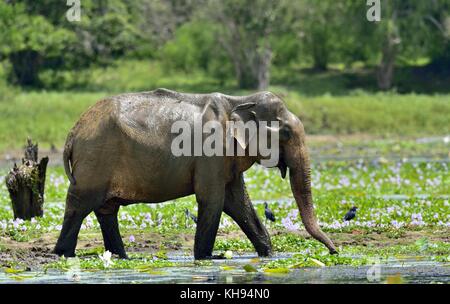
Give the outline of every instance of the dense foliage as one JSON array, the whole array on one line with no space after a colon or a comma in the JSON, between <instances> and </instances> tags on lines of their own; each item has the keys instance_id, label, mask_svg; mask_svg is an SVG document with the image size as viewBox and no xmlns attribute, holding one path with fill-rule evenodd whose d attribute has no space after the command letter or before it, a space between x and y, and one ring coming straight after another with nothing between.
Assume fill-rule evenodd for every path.
<instances>
[{"instance_id":1,"label":"dense foliage","mask_svg":"<svg viewBox=\"0 0 450 304\"><path fill-rule=\"evenodd\" d=\"M64 87L68 70L75 70L94 65L109 65L117 58L159 59L172 69L180 69L186 71L203 70L211 77L223 83L228 79L234 79L240 88L263 89L269 85L272 64L282 68L293 64L312 67L317 70L326 70L331 64L339 63L349 67L356 63L369 67L376 67L377 84L380 89L390 89L395 79L394 66L414 64L423 59L437 71L448 71L450 49L449 45L450 29L450 1L392 0L381 0L381 21L369 22L365 16L369 8L364 1L345 0L341 1L323 0L319 1L303 0L296 1L282 0L277 1L261 0L181 0L148 0L134 1L120 0L104 1L84 0L80 2L80 21L68 21L66 14L70 8L65 1L53 0L38 1L30 0L1 0L0 5L0 57L9 68L9 81L23 86Z\"/></svg>"}]
</instances>

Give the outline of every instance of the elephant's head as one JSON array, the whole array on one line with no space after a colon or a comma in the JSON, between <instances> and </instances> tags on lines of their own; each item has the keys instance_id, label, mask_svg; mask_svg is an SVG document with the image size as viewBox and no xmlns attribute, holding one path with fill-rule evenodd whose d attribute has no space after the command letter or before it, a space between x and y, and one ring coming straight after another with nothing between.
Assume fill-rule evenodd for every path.
<instances>
[{"instance_id":1,"label":"elephant's head","mask_svg":"<svg viewBox=\"0 0 450 304\"><path fill-rule=\"evenodd\" d=\"M240 120L246 122L253 120L261 127L260 121L277 121L280 126L276 127L268 126L269 134L275 134L279 139L279 155L278 162L274 165L280 169L283 179L286 173L288 167L292 192L300 211L303 224L310 235L321 242L329 249L330 253L337 253L336 249L332 241L321 230L315 217L311 191L310 162L307 148L305 144L305 133L303 125L297 116L288 111L283 101L277 96L268 92L263 92L248 97L242 100L233 107L230 117L233 121ZM245 139L236 138L238 142L244 142L245 147ZM260 155L258 161L263 160ZM239 133L234 135L239 138ZM252 139L247 138L247 143Z\"/></svg>"}]
</instances>

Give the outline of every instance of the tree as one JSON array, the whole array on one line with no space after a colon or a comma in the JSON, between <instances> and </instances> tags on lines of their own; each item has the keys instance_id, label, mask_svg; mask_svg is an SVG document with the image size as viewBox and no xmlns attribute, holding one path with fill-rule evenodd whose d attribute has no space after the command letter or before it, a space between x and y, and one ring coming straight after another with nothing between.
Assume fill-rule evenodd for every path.
<instances>
[{"instance_id":1,"label":"tree","mask_svg":"<svg viewBox=\"0 0 450 304\"><path fill-rule=\"evenodd\" d=\"M337 29L335 21L342 17L335 9L340 6L334 1L325 0L321 1L316 1L306 0L300 2L299 20L300 24L299 29L302 31L305 45L307 52L312 55L313 63L313 68L317 70L326 70L332 51L333 43L332 38L337 36Z\"/></svg>"},{"instance_id":2,"label":"tree","mask_svg":"<svg viewBox=\"0 0 450 304\"><path fill-rule=\"evenodd\" d=\"M435 37L436 28L430 20L430 16L434 15L441 10L442 4L437 1L430 1L412 0L408 1L394 0L386 0L381 2L381 21L375 25L374 41L378 44L381 56L377 70L377 77L378 87L383 90L391 89L393 81L395 65L399 54L406 55L411 60L427 54L430 46L434 41L430 38Z\"/></svg>"},{"instance_id":3,"label":"tree","mask_svg":"<svg viewBox=\"0 0 450 304\"><path fill-rule=\"evenodd\" d=\"M431 31L429 41L428 55L431 57L433 66L441 71L450 71L450 1L434 2L432 3L439 6L434 8L433 12L426 15L425 18L431 26Z\"/></svg>"},{"instance_id":4,"label":"tree","mask_svg":"<svg viewBox=\"0 0 450 304\"><path fill-rule=\"evenodd\" d=\"M13 0L6 2L0 0L0 27L8 30L0 32L0 38L2 42L0 46L0 55L8 58L12 65L10 78L20 85L29 86L39 86L39 71L46 68L51 69L77 69L89 66L93 64L108 64L112 59L128 54L138 43L145 43L140 35L134 22L137 12L135 2L116 0L104 1L84 0L82 3L81 22L69 22L66 18L65 12L69 8L64 1L56 0L44 0L40 1L28 0Z\"/></svg>"},{"instance_id":5,"label":"tree","mask_svg":"<svg viewBox=\"0 0 450 304\"><path fill-rule=\"evenodd\" d=\"M226 51L231 62L233 63L235 74L239 87L245 89L265 89L269 86L270 78L269 71L272 58L272 52L270 42L270 36L273 35L276 29L275 27L280 16L280 11L283 1L260 0L211 0L209 9L208 11L213 20L221 25L218 32L217 37L219 43Z\"/></svg>"},{"instance_id":6,"label":"tree","mask_svg":"<svg viewBox=\"0 0 450 304\"><path fill-rule=\"evenodd\" d=\"M21 85L28 86L38 84L38 72L43 63L43 57L54 55L61 51L66 43L74 38L72 34L64 29L55 27L43 17L39 16L28 15L23 4L8 4L4 2L0 2L0 28L7 29L0 32L0 39L2 43L0 46L0 54L8 58L12 64L13 68L10 78Z\"/></svg>"},{"instance_id":7,"label":"tree","mask_svg":"<svg viewBox=\"0 0 450 304\"><path fill-rule=\"evenodd\" d=\"M359 2L349 1L345 1L323 0L319 1L313 0L302 0L300 1L290 1L289 6L288 15L285 15L285 21L289 26L289 31L295 31L300 40L302 56L310 58L313 65L313 69L321 71L326 70L328 65L331 60L343 60L342 55L347 53L352 48L351 43L356 42L351 38L355 36L353 24L356 15L351 14L357 6L362 7L361 12L364 11L364 5L361 6Z\"/></svg>"}]
</instances>

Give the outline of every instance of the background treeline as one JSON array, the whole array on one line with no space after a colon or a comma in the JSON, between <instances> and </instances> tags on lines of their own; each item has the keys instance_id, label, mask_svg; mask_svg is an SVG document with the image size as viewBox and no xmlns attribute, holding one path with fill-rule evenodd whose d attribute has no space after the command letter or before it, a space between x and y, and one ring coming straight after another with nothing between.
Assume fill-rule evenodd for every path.
<instances>
[{"instance_id":1,"label":"background treeline","mask_svg":"<svg viewBox=\"0 0 450 304\"><path fill-rule=\"evenodd\" d=\"M308 69L312 72L333 69L349 70L359 69L371 72L368 83L375 89L388 90L402 78L402 73L415 73L414 69L406 69L412 66L421 66L424 73L433 73L434 77L447 79L450 65L450 0L381 0L381 22L370 22L365 18L368 7L365 0L163 0L81 0L81 22L67 22L66 12L69 8L63 0L0 0L0 57L8 82L15 85L53 89L81 87L92 79L83 79L76 71L115 65L119 59L159 61L165 71L203 71L209 78L222 84L232 81L240 89L266 89L272 80L289 84L289 74L297 69Z\"/></svg>"}]
</instances>

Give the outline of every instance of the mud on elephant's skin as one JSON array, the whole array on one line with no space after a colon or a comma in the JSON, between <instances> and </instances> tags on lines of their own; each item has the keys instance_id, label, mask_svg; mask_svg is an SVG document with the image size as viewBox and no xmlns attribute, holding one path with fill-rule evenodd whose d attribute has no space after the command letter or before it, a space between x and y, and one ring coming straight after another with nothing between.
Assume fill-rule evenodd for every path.
<instances>
[{"instance_id":1,"label":"mud on elephant's skin","mask_svg":"<svg viewBox=\"0 0 450 304\"><path fill-rule=\"evenodd\" d=\"M84 113L68 135L63 155L65 169L70 181L67 197L63 226L55 248L55 253L66 256L74 256L78 235L83 219L94 210L100 224L106 250L126 259L126 254L119 230L117 215L120 206L139 202L156 203L195 194L198 205L198 221L195 238L194 255L197 260L211 257L222 211L234 219L250 240L260 256L269 256L272 252L270 237L257 215L245 188L243 173L254 164L263 160L263 156L217 156L175 157L171 152L171 141L178 135L171 132L171 126L175 121L184 120L189 121L194 113L202 115L203 122L216 121L225 126L227 121L278 121L281 126L277 129L270 128L270 132L278 132L280 148L278 167L283 178L289 168L291 188L299 209L306 230L329 249L331 253L337 253L333 242L321 231L314 214L310 181L310 163L305 142L305 135L302 123L296 116L289 112L280 98L269 92L262 92L247 96L237 97L218 93L206 94L186 94L164 89L158 89L149 92L125 94L101 100Z\"/></svg>"}]
</instances>

